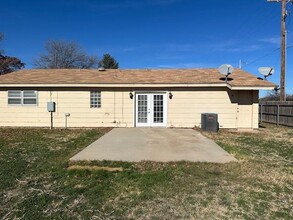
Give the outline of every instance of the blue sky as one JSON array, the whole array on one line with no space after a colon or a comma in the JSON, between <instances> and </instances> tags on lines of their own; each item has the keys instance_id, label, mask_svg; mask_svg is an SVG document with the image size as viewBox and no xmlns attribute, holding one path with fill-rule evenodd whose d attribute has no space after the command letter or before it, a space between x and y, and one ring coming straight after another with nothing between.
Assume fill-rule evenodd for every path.
<instances>
[{"instance_id":1,"label":"blue sky","mask_svg":"<svg viewBox=\"0 0 293 220\"><path fill-rule=\"evenodd\" d=\"M245 62L244 69L256 75L260 76L257 70L260 66L275 66L275 74L269 79L279 85L280 57L280 27L281 3L268 3L264 0L146 0L11 0L1 2L0 15L1 13L0 29L5 35L5 41L1 43L7 55L18 57L25 62L27 68L32 68L32 60L44 51L44 43L49 40L58 40L75 41L85 48L89 54L101 57L105 53L111 53L118 61L121 68L178 68L217 67L226 62L237 67L240 59ZM293 57L293 48L289 48L287 54L287 92L293 93L293 65L290 61ZM288 46L293 45L293 14L287 18L288 38ZM287 9L293 9L291 5Z\"/></svg>"}]
</instances>

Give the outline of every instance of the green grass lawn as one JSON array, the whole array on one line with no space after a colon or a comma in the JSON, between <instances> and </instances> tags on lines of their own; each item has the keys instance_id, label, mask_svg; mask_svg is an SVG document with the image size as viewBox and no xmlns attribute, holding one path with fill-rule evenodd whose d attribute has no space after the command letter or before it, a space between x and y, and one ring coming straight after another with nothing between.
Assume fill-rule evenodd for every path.
<instances>
[{"instance_id":1,"label":"green grass lawn","mask_svg":"<svg viewBox=\"0 0 293 220\"><path fill-rule=\"evenodd\" d=\"M266 125L256 133L237 133L233 131L222 131L217 134L205 134L237 158L240 162L224 164L192 163L187 162L171 163L157 163L151 162L133 163L111 162L104 161L87 163L69 164L68 159L110 129L80 129L66 130L22 129L0 128L0 219L293 219L293 141L292 128L278 127L270 125ZM122 167L123 171L110 172L105 170L75 169L67 169L72 165L86 165L104 167Z\"/></svg>"}]
</instances>

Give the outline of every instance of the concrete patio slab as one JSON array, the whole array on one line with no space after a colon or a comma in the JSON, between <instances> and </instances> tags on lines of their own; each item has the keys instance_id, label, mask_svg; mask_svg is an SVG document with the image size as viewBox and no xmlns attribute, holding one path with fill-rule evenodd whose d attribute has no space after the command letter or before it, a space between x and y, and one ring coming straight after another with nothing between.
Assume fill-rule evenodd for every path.
<instances>
[{"instance_id":1,"label":"concrete patio slab","mask_svg":"<svg viewBox=\"0 0 293 220\"><path fill-rule=\"evenodd\" d=\"M71 161L90 160L98 160L127 161L131 162L148 161L166 162L173 161L211 162L214 163L225 163L237 160L214 142L193 129L182 129L150 128L115 128L77 154L70 159Z\"/></svg>"}]
</instances>

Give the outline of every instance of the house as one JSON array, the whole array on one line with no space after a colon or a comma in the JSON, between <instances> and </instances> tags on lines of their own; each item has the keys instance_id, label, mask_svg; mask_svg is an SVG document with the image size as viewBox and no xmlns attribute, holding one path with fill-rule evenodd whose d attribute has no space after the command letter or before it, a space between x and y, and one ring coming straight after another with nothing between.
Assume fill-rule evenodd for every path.
<instances>
[{"instance_id":1,"label":"house","mask_svg":"<svg viewBox=\"0 0 293 220\"><path fill-rule=\"evenodd\" d=\"M31 70L23 70L0 76L0 126L50 127L51 123L55 127L143 127L183 127L190 128L196 126L201 126L201 113L217 113L220 128L258 128L258 98L259 90L271 90L275 87L273 83L260 79L249 73L237 68L227 81L216 69L171 69L107 70L103 71L78 69L35 69ZM50 113L47 108L48 102L56 102L55 111Z\"/></svg>"}]
</instances>

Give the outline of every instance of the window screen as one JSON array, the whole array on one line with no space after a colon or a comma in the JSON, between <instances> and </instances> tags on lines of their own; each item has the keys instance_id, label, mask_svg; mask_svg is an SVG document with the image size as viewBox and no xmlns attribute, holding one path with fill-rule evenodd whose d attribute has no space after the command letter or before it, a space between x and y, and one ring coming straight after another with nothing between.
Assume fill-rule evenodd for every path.
<instances>
[{"instance_id":1,"label":"window screen","mask_svg":"<svg viewBox=\"0 0 293 220\"><path fill-rule=\"evenodd\" d=\"M28 90L27 91L23 91L23 104L32 105L36 105L37 103L37 98L36 91L32 91Z\"/></svg>"},{"instance_id":2,"label":"window screen","mask_svg":"<svg viewBox=\"0 0 293 220\"><path fill-rule=\"evenodd\" d=\"M8 104L15 105L21 105L22 101L22 94L20 90L12 90L8 91Z\"/></svg>"},{"instance_id":3,"label":"window screen","mask_svg":"<svg viewBox=\"0 0 293 220\"><path fill-rule=\"evenodd\" d=\"M22 90L24 91L18 90L9 90L8 93L8 104L11 105L36 105L37 103L37 91L31 90Z\"/></svg>"}]
</instances>

